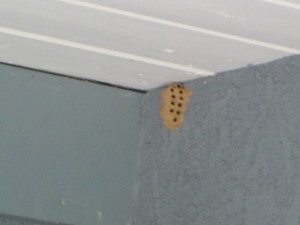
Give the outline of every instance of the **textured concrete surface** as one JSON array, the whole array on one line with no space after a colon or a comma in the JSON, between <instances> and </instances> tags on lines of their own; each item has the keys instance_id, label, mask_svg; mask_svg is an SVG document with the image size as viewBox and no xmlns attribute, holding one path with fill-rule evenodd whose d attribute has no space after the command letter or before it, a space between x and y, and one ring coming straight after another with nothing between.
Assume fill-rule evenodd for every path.
<instances>
[{"instance_id":1,"label":"textured concrete surface","mask_svg":"<svg viewBox=\"0 0 300 225\"><path fill-rule=\"evenodd\" d=\"M159 114L160 108L160 88L147 94L144 103L142 115L140 137L139 173L133 225L251 225L255 224L274 225L300 225L300 219L300 114L300 56L293 56L262 65L249 67L223 73L213 77L204 78L185 84L194 92L186 116L186 120L182 128L178 131L169 131L164 128Z\"/></svg>"}]
</instances>

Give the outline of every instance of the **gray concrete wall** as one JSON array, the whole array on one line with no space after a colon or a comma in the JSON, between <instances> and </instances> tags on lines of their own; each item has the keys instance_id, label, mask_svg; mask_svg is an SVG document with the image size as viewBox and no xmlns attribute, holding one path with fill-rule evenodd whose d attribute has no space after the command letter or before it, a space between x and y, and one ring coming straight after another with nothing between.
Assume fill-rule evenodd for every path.
<instances>
[{"instance_id":1,"label":"gray concrete wall","mask_svg":"<svg viewBox=\"0 0 300 225\"><path fill-rule=\"evenodd\" d=\"M137 149L140 113L139 109L141 94L88 82L66 78L0 64L0 213L37 219L79 225L125 225L130 222L133 200L132 198L136 175ZM9 219L0 215L0 223L9 225L20 224L40 224L31 220Z\"/></svg>"},{"instance_id":2,"label":"gray concrete wall","mask_svg":"<svg viewBox=\"0 0 300 225\"><path fill-rule=\"evenodd\" d=\"M255 224L286 225L300 225L300 174L300 56L293 56L262 65L244 68L185 83L193 92L183 127L177 131L165 130L159 114L161 103L160 89L154 90L145 95L82 81L65 78L4 65L0 66L0 213L78 225L126 225L132 216L133 225L251 225ZM0 224L44 224L37 220L9 217L0 214ZM143 104L139 101L144 97Z\"/></svg>"},{"instance_id":3,"label":"gray concrete wall","mask_svg":"<svg viewBox=\"0 0 300 225\"><path fill-rule=\"evenodd\" d=\"M160 108L160 89L154 90L146 95L143 103L142 124L140 132L138 190L133 221L134 225L252 225L256 224L267 225L300 225L300 84L300 56L293 56L262 65L248 67L185 83L187 87L193 90L194 94L188 107L185 123L179 131L170 131L165 129L159 114Z\"/></svg>"}]
</instances>

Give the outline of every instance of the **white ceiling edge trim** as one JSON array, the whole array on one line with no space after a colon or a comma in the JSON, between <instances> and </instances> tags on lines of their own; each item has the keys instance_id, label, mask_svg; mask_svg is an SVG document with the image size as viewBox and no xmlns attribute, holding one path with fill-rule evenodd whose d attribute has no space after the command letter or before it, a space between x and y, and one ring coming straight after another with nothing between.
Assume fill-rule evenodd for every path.
<instances>
[{"instance_id":1,"label":"white ceiling edge trim","mask_svg":"<svg viewBox=\"0 0 300 225\"><path fill-rule=\"evenodd\" d=\"M191 67L182 65L161 60L151 58L123 52L113 50L99 47L80 43L52 37L24 31L9 28L0 26L0 33L3 33L20 37L45 42L62 46L67 47L83 50L100 54L125 59L127 59L152 65L173 69L181 71L188 72L199 75L212 75L216 73L208 70Z\"/></svg>"},{"instance_id":2,"label":"white ceiling edge trim","mask_svg":"<svg viewBox=\"0 0 300 225\"><path fill-rule=\"evenodd\" d=\"M291 8L300 10L300 4L289 2L281 0L262 0L262 1L275 4L282 6Z\"/></svg>"},{"instance_id":3,"label":"white ceiling edge trim","mask_svg":"<svg viewBox=\"0 0 300 225\"><path fill-rule=\"evenodd\" d=\"M300 54L300 50L298 49L288 47L271 43L265 42L244 37L226 33L221 32L194 26L176 22L159 18L140 14L127 11L109 7L98 4L79 1L77 0L55 0L57 1L75 5L92 9L120 15L150 22L182 29L201 33L227 39L257 46L274 50L276 50L293 54Z\"/></svg>"}]
</instances>

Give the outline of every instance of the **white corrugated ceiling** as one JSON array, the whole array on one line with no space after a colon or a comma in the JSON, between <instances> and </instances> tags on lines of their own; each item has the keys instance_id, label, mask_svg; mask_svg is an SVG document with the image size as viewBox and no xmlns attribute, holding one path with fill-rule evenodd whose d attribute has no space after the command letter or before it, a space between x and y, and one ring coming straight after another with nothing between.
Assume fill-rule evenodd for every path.
<instances>
[{"instance_id":1,"label":"white corrugated ceiling","mask_svg":"<svg viewBox=\"0 0 300 225\"><path fill-rule=\"evenodd\" d=\"M265 62L288 55L300 54L300 2L296 0L174 0L154 0L148 1L126 0L0 0L0 61L65 74L71 76L103 82L135 89L146 90L171 82L188 80L203 76L212 75L217 72Z\"/></svg>"}]
</instances>

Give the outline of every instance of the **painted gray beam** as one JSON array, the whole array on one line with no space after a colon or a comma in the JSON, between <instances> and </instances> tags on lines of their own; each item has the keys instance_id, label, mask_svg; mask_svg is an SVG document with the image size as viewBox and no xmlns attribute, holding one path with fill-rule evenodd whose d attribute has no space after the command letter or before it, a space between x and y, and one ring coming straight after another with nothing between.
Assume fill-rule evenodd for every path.
<instances>
[{"instance_id":1,"label":"painted gray beam","mask_svg":"<svg viewBox=\"0 0 300 225\"><path fill-rule=\"evenodd\" d=\"M92 225L101 224L114 225L130 223L134 193L137 155L139 106L141 94L127 90L123 90L92 83L14 67L6 65L0 65L0 182L0 213L42 220L78 225Z\"/></svg>"}]
</instances>

